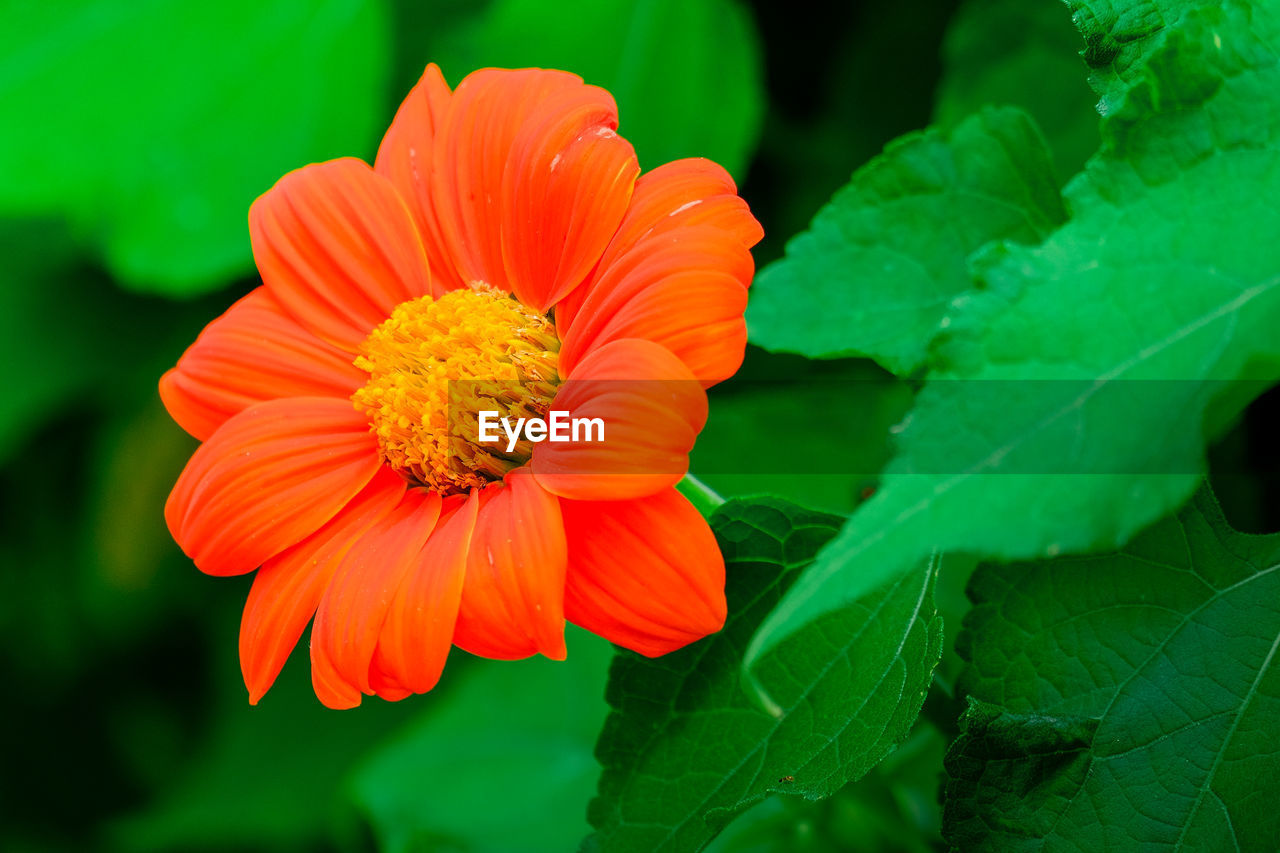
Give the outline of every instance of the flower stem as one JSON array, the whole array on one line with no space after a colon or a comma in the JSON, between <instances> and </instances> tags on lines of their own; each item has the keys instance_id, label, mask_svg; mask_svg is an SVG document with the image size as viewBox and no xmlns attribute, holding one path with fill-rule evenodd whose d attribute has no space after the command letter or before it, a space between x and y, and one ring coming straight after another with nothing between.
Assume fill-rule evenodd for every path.
<instances>
[{"instance_id":1,"label":"flower stem","mask_svg":"<svg viewBox=\"0 0 1280 853\"><path fill-rule=\"evenodd\" d=\"M691 473L686 473L682 480L677 484L677 488L698 510L705 517L710 516L715 509L725 502L725 498L704 483Z\"/></svg>"}]
</instances>

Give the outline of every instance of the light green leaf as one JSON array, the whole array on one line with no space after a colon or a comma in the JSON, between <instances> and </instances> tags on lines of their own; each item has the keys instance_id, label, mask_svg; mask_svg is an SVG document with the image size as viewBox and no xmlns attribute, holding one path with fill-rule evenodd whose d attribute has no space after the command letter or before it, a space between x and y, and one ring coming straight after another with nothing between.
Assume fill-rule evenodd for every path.
<instances>
[{"instance_id":1,"label":"light green leaf","mask_svg":"<svg viewBox=\"0 0 1280 853\"><path fill-rule=\"evenodd\" d=\"M174 295L206 292L252 270L246 221L249 204L286 172L311 162L348 154L369 156L388 113L385 10L380 0L243 0L197 5L164 2L110 3L91 0L52 3L6 0L0 10L0 127L0 212L10 215L66 216L80 240L105 259L112 273L129 287Z\"/></svg>"},{"instance_id":2,"label":"light green leaf","mask_svg":"<svg viewBox=\"0 0 1280 853\"><path fill-rule=\"evenodd\" d=\"M736 0L566 0L552 5L539 0L498 0L476 17L431 38L432 59L440 64L451 85L478 67L550 67L571 71L613 92L620 111L619 132L634 145L640 161L646 170L676 158L699 156L717 161L741 181L757 141L765 103L758 38L750 13Z\"/></svg>"},{"instance_id":3,"label":"light green leaf","mask_svg":"<svg viewBox=\"0 0 1280 853\"><path fill-rule=\"evenodd\" d=\"M1280 23L1274 6L1234 2L1189 16L1152 57L1119 111L1103 121L1105 148L1066 192L1076 217L1036 249L1003 245L985 253L977 265L978 286L943 322L952 328L937 345L933 370L899 436L900 449L875 497L860 508L753 639L748 664L823 614L909 572L935 547L1009 560L1118 547L1143 527L1174 509L1192 493L1203 469L1203 445L1280 373L1280 341L1274 333L1280 314L1280 215L1266 187L1280 185Z\"/></svg>"},{"instance_id":4,"label":"light green leaf","mask_svg":"<svg viewBox=\"0 0 1280 853\"><path fill-rule=\"evenodd\" d=\"M420 699L425 713L364 760L355 773L352 789L353 800L369 818L384 852L445 849L463 851L569 851L587 830L586 808L600 771L591 749L605 716L604 683L612 650L607 642L576 629L569 634L569 657L563 663L537 658L524 661L472 661L443 696Z\"/></svg>"},{"instance_id":5,"label":"light green leaf","mask_svg":"<svg viewBox=\"0 0 1280 853\"><path fill-rule=\"evenodd\" d=\"M729 618L723 631L685 649L654 659L620 651L609 674L608 699L613 708L596 749L604 768L598 798L591 804L592 844L609 851L699 850L737 814L775 792L822 799L864 774L905 738L917 715L941 650L941 625L932 606L933 569L912 574L821 621L762 665L789 685L770 713L758 707L740 686L741 650L757 625L821 545L834 534L841 520L772 498L728 501L711 520L726 559Z\"/></svg>"},{"instance_id":6,"label":"light green leaf","mask_svg":"<svg viewBox=\"0 0 1280 853\"><path fill-rule=\"evenodd\" d=\"M945 834L953 845L965 850L1125 849L1268 850L1280 839L1280 747L1274 737L1280 717L1280 536L1249 536L1230 530L1207 488L1178 516L1162 520L1116 554L1039 563L983 566L974 576L969 589L975 603L958 646L969 662L958 688L976 699L963 721L965 731L949 752Z\"/></svg>"},{"instance_id":7,"label":"light green leaf","mask_svg":"<svg viewBox=\"0 0 1280 853\"><path fill-rule=\"evenodd\" d=\"M746 318L752 342L767 348L823 358L866 354L894 373L910 374L923 363L928 345L955 296L972 286L965 260L973 250L997 238L1038 242L1066 218L1047 148L1031 120L1014 109L990 109L970 118L948 133L932 130L910 135L889 144L882 155L863 167L815 218L810 230L789 242L786 257L763 270L754 284Z\"/></svg>"},{"instance_id":8,"label":"light green leaf","mask_svg":"<svg viewBox=\"0 0 1280 853\"><path fill-rule=\"evenodd\" d=\"M1099 147L1097 100L1084 78L1085 67L1079 53L1084 44L1065 4L1048 0L966 0L951 19L943 49L944 71L936 96L934 121L944 127L952 127L987 104L1008 104L1024 110L1032 116L1053 150L1057 174L1065 178L1075 174Z\"/></svg>"}]
</instances>

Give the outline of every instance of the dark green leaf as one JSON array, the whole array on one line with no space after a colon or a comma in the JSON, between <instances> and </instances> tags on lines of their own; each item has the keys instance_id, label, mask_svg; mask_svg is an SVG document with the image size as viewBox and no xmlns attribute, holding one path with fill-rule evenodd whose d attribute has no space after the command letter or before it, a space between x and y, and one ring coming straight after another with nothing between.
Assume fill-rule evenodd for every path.
<instances>
[{"instance_id":1,"label":"dark green leaf","mask_svg":"<svg viewBox=\"0 0 1280 853\"><path fill-rule=\"evenodd\" d=\"M613 92L620 110L620 133L633 144L644 169L681 157L701 156L715 160L741 180L756 143L765 104L758 39L750 13L736 0L566 0L552 5L538 0L498 0L477 17L432 35L431 52L452 85L475 68L540 66L565 69Z\"/></svg>"},{"instance_id":2,"label":"dark green leaf","mask_svg":"<svg viewBox=\"0 0 1280 853\"><path fill-rule=\"evenodd\" d=\"M1038 242L1065 218L1047 147L1032 121L1014 109L991 109L963 122L950 133L931 130L901 138L853 176L852 181L816 216L810 230L789 242L786 257L762 271L753 287L747 318L751 341L766 348L824 358L852 355L868 355L895 374L910 374L923 363L928 345L955 297L972 286L966 260L974 250L997 238Z\"/></svg>"},{"instance_id":3,"label":"dark green leaf","mask_svg":"<svg viewBox=\"0 0 1280 853\"><path fill-rule=\"evenodd\" d=\"M942 761L948 741L934 728L923 724L916 726L904 743L862 779L850 783L826 800L812 801L796 797L769 797L746 811L708 845L706 853L847 853L851 851L873 851L877 853L935 853L940 842Z\"/></svg>"},{"instance_id":4,"label":"dark green leaf","mask_svg":"<svg viewBox=\"0 0 1280 853\"><path fill-rule=\"evenodd\" d=\"M740 683L741 650L755 628L818 548L835 533L841 519L772 498L725 503L712 519L725 556L730 617L723 631L690 647L654 660L620 652L610 672L608 699L613 708L596 749L604 771L590 815L600 849L612 851L697 850L738 814L773 792L824 798L868 771L905 738L916 717L941 649L941 628L930 599L935 571L919 571L821 621L761 665L789 686L770 713L757 706Z\"/></svg>"},{"instance_id":5,"label":"dark green leaf","mask_svg":"<svg viewBox=\"0 0 1280 853\"><path fill-rule=\"evenodd\" d=\"M220 305L172 303L119 292L101 275L77 268L66 259L70 243L50 224L0 222L0 245L13 248L0 275L0 363L3 367L4 394L0 396L0 461L10 456L29 435L55 415L71 412L83 417L102 409L127 407L143 396L154 397L158 376Z\"/></svg>"},{"instance_id":6,"label":"dark green leaf","mask_svg":"<svg viewBox=\"0 0 1280 853\"><path fill-rule=\"evenodd\" d=\"M353 831L356 815L344 803L342 783L363 754L408 717L418 699L397 704L369 702L356 713L336 713L323 707L312 693L304 641L260 705L248 706L236 662L235 621L244 593L226 595L222 586L233 579L199 578L192 569L190 583L220 584L209 598L221 605L210 612L218 625L214 674L210 677L220 693L209 715L213 720L178 763L168 754L165 761L178 764L180 772L169 774L154 797L135 813L110 823L105 834L112 849L136 853L156 851L317 849L337 834ZM124 727L137 738L133 749L154 750L156 733L128 712Z\"/></svg>"},{"instance_id":7,"label":"dark green leaf","mask_svg":"<svg viewBox=\"0 0 1280 853\"><path fill-rule=\"evenodd\" d=\"M604 686L611 650L609 644L585 632L571 632L568 657L564 664L539 658L519 662L474 661L441 696L416 700L426 706L421 717L365 759L354 776L353 798L372 822L382 850L537 851L569 851L587 830L586 808L600 771L591 749L605 715Z\"/></svg>"},{"instance_id":8,"label":"dark green leaf","mask_svg":"<svg viewBox=\"0 0 1280 853\"><path fill-rule=\"evenodd\" d=\"M965 850L1125 849L1270 850L1280 836L1280 749L1273 735L1280 727L1280 536L1252 537L1230 530L1207 488L1181 513L1150 528L1118 553L1095 557L980 567L969 587L975 603L958 646L969 662L958 688L976 699L963 720L964 732L949 754L945 831L951 843Z\"/></svg>"},{"instance_id":9,"label":"dark green leaf","mask_svg":"<svg viewBox=\"0 0 1280 853\"><path fill-rule=\"evenodd\" d=\"M1274 333L1280 310L1280 215L1270 195L1258 188L1280 185L1280 20L1275 6L1233 3L1187 16L1180 30L1169 34L1118 111L1104 120L1104 148L1066 192L1076 216L1037 249L1000 244L978 262L978 289L959 300L935 349L933 370L899 436L900 448L876 496L861 507L760 630L747 662L819 617L912 570L934 547L1011 560L1116 547L1187 499L1203 472L1203 446L1280 374L1280 342Z\"/></svg>"},{"instance_id":10,"label":"dark green leaf","mask_svg":"<svg viewBox=\"0 0 1280 853\"><path fill-rule=\"evenodd\" d=\"M65 2L41 3L7 0L0 12L7 25L0 29L0 126L0 213L62 215L123 283L138 289L177 295L208 291L252 270L246 221L249 204L286 172L314 161L350 154L369 157L381 123L387 118L385 12L380 0L234 0L210 4Z\"/></svg>"},{"instance_id":11,"label":"dark green leaf","mask_svg":"<svg viewBox=\"0 0 1280 853\"><path fill-rule=\"evenodd\" d=\"M911 386L864 360L810 362L788 358L783 376L737 377L711 390L710 417L690 456L691 468L705 483L726 497L768 494L786 498L813 508L846 515L859 504L890 457L889 430L911 408ZM793 440L777 440L782 428Z\"/></svg>"}]
</instances>

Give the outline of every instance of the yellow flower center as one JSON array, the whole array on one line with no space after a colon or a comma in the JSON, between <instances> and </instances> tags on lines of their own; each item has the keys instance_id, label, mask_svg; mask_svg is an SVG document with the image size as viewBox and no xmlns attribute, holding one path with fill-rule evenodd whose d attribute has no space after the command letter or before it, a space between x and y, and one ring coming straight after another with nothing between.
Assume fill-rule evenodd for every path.
<instances>
[{"instance_id":1,"label":"yellow flower center","mask_svg":"<svg viewBox=\"0 0 1280 853\"><path fill-rule=\"evenodd\" d=\"M477 281L469 289L454 290L437 299L427 296L403 303L362 343L355 365L371 374L368 382L351 397L357 409L368 415L385 461L407 479L448 495L487 485L530 459L533 444L523 437L509 453L506 442L478 444L480 411L494 411L514 424L517 418L545 418L558 384L558 339L550 320L489 285Z\"/></svg>"}]
</instances>

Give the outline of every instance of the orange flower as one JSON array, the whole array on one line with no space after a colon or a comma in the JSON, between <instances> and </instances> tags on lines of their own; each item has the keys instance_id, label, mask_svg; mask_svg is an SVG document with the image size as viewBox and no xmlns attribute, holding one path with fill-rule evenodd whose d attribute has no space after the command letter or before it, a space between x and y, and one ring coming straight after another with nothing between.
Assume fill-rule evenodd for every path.
<instances>
[{"instance_id":1,"label":"orange flower","mask_svg":"<svg viewBox=\"0 0 1280 853\"><path fill-rule=\"evenodd\" d=\"M451 645L491 658L565 657L565 619L646 656L664 654L721 628L725 615L723 559L705 521L675 489L706 416L705 388L734 374L745 348L744 308L754 265L749 250L763 235L725 170L703 159L678 160L640 176L632 147L616 133L616 107L609 93L560 71L484 69L451 91L433 64L403 103L379 149L374 167L347 157L289 173L251 206L249 220L254 256L264 283L210 324L159 385L173 419L201 441L165 506L175 540L204 573L233 576L259 568L242 617L239 656L252 703L266 692L314 614L310 648L314 691L330 707L353 707L365 693L393 700L434 687ZM608 442L523 443L513 450L469 440L449 414L461 403L520 416L561 409L605 416L614 437Z\"/></svg>"}]
</instances>

